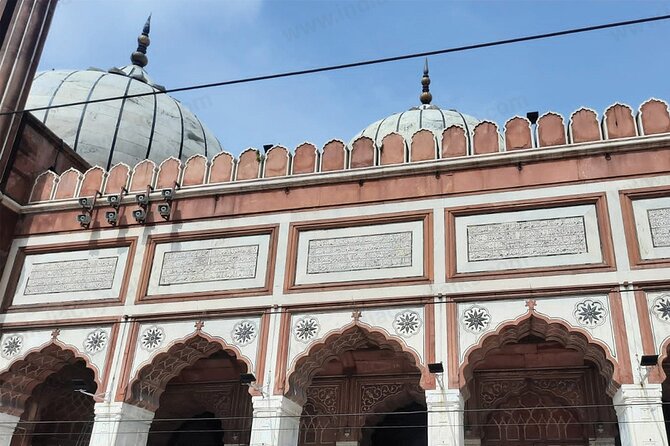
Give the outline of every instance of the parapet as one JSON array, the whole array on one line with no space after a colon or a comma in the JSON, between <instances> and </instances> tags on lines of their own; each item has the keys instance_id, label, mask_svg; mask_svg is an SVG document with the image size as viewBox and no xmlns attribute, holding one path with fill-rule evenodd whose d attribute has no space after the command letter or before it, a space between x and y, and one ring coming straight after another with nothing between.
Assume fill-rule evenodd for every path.
<instances>
[{"instance_id":1,"label":"parapet","mask_svg":"<svg viewBox=\"0 0 670 446\"><path fill-rule=\"evenodd\" d=\"M314 144L306 142L300 145L292 152L281 146L273 147L265 153L253 148L246 149L236 158L228 152L221 152L209 159L201 155L195 155L183 162L175 158L168 158L158 165L150 160L143 160L133 167L118 163L107 172L98 166L82 172L70 168L59 176L50 171L44 172L36 179L30 198L31 203L71 199L93 195L98 191L103 194L118 194L125 188L129 193L144 191L150 186L157 189L174 187L191 188L234 182L259 182L272 178L301 176L332 172L407 164L464 159L521 150L540 150L549 148L660 134L670 132L670 111L667 103L657 99L649 99L640 106L635 114L629 105L616 103L607 108L601 117L592 109L580 108L570 115L567 126L562 115L552 112L543 113L534 126L526 117L514 116L505 123L502 136L496 122L483 121L470 131L457 125L445 129L439 139L429 130L419 130L408 140L399 134L388 134L379 146L370 138L360 137L348 145L337 139L329 141L319 151Z\"/></svg>"}]
</instances>

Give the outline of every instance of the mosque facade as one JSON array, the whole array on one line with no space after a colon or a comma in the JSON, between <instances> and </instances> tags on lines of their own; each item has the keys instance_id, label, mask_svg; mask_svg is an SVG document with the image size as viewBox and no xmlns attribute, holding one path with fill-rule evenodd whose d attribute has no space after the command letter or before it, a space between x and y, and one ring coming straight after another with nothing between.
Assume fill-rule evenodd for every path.
<instances>
[{"instance_id":1,"label":"mosque facade","mask_svg":"<svg viewBox=\"0 0 670 446\"><path fill-rule=\"evenodd\" d=\"M289 148L248 149L236 157L227 152L204 123L151 79L147 71L150 24L145 25L128 67L35 73L56 0L0 1L0 87L0 189L0 446L44 445L411 446L667 446L670 391L670 112L665 101L653 98L635 108L617 103L600 112L583 107L567 117L552 112L511 118L503 125L433 105L427 64L421 82L420 104L367 126L352 138ZM4 113L25 108L43 108L29 114Z\"/></svg>"}]
</instances>

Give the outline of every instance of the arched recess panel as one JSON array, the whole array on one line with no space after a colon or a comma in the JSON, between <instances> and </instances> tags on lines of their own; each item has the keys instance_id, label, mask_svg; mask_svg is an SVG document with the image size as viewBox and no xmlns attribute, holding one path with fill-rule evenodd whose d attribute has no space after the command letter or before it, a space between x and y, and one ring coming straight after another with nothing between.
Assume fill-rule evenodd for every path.
<instances>
[{"instance_id":1,"label":"arched recess panel","mask_svg":"<svg viewBox=\"0 0 670 446\"><path fill-rule=\"evenodd\" d=\"M232 181L234 164L234 159L232 155L226 152L220 152L212 159L210 168L209 183L211 184L228 182Z\"/></svg>"},{"instance_id":2,"label":"arched recess panel","mask_svg":"<svg viewBox=\"0 0 670 446\"><path fill-rule=\"evenodd\" d=\"M607 139L613 139L637 136L636 127L631 108L622 104L615 104L608 108L605 112L603 120L603 126Z\"/></svg>"},{"instance_id":3,"label":"arched recess panel","mask_svg":"<svg viewBox=\"0 0 670 446\"><path fill-rule=\"evenodd\" d=\"M410 152L410 161L412 162L428 160L432 160L436 158L436 154L437 152L435 136L430 130L423 129L416 132L412 137Z\"/></svg>"},{"instance_id":4,"label":"arched recess panel","mask_svg":"<svg viewBox=\"0 0 670 446\"><path fill-rule=\"evenodd\" d=\"M497 126L494 122L483 121L476 126L473 131L473 148L474 154L478 155L481 154L496 153L500 151L499 136Z\"/></svg>"},{"instance_id":5,"label":"arched recess panel","mask_svg":"<svg viewBox=\"0 0 670 446\"><path fill-rule=\"evenodd\" d=\"M549 146L562 145L566 144L566 132L563 118L559 115L555 113L548 113L539 118L537 123L538 143L539 147L545 147Z\"/></svg>"},{"instance_id":6,"label":"arched recess panel","mask_svg":"<svg viewBox=\"0 0 670 446\"><path fill-rule=\"evenodd\" d=\"M280 146L275 146L268 151L264 163L264 177L268 178L273 177L277 177L289 175L290 159L289 151L285 148Z\"/></svg>"},{"instance_id":7,"label":"arched recess panel","mask_svg":"<svg viewBox=\"0 0 670 446\"><path fill-rule=\"evenodd\" d=\"M447 158L465 156L468 154L468 143L464 127L453 125L443 131L442 138L442 158Z\"/></svg>"},{"instance_id":8,"label":"arched recess panel","mask_svg":"<svg viewBox=\"0 0 670 446\"><path fill-rule=\"evenodd\" d=\"M370 167L375 165L375 146L373 140L367 137L361 137L352 142L351 155L351 159L350 168L357 168Z\"/></svg>"},{"instance_id":9,"label":"arched recess panel","mask_svg":"<svg viewBox=\"0 0 670 446\"><path fill-rule=\"evenodd\" d=\"M506 150L509 151L517 149L529 149L533 146L530 122L525 118L517 116L507 121L505 128L505 140Z\"/></svg>"},{"instance_id":10,"label":"arched recess panel","mask_svg":"<svg viewBox=\"0 0 670 446\"><path fill-rule=\"evenodd\" d=\"M647 135L665 133L670 132L670 115L667 104L663 101L655 99L650 99L641 105L638 119L638 123L641 130L641 134Z\"/></svg>"},{"instance_id":11,"label":"arched recess panel","mask_svg":"<svg viewBox=\"0 0 670 446\"><path fill-rule=\"evenodd\" d=\"M73 198L76 196L80 182L82 178L82 173L72 167L60 175L56 190L54 195L54 199L64 199Z\"/></svg>"},{"instance_id":12,"label":"arched recess panel","mask_svg":"<svg viewBox=\"0 0 670 446\"><path fill-rule=\"evenodd\" d=\"M171 157L162 162L159 167L156 183L156 188L161 189L174 188L176 183L178 184L181 170L181 163L178 159Z\"/></svg>"},{"instance_id":13,"label":"arched recess panel","mask_svg":"<svg viewBox=\"0 0 670 446\"><path fill-rule=\"evenodd\" d=\"M332 140L324 145L321 158L321 171L331 171L342 170L345 168L346 160L346 154L344 142L337 140Z\"/></svg>"},{"instance_id":14,"label":"arched recess panel","mask_svg":"<svg viewBox=\"0 0 670 446\"><path fill-rule=\"evenodd\" d=\"M385 136L382 141L382 145L380 149L380 165L401 164L406 161L407 151L404 138L400 134L392 133Z\"/></svg>"},{"instance_id":15,"label":"arched recess panel","mask_svg":"<svg viewBox=\"0 0 670 446\"><path fill-rule=\"evenodd\" d=\"M292 174L300 174L313 173L317 171L318 161L317 147L310 143L304 143L295 148L295 154L293 158L293 165Z\"/></svg>"},{"instance_id":16,"label":"arched recess panel","mask_svg":"<svg viewBox=\"0 0 670 446\"><path fill-rule=\"evenodd\" d=\"M247 149L240 155L237 168L236 181L255 179L259 177L261 158L260 153L255 149Z\"/></svg>"},{"instance_id":17,"label":"arched recess panel","mask_svg":"<svg viewBox=\"0 0 670 446\"><path fill-rule=\"evenodd\" d=\"M571 142L574 143L597 141L601 139L601 132L596 112L589 109L583 108L571 114L570 123L570 128Z\"/></svg>"}]
</instances>

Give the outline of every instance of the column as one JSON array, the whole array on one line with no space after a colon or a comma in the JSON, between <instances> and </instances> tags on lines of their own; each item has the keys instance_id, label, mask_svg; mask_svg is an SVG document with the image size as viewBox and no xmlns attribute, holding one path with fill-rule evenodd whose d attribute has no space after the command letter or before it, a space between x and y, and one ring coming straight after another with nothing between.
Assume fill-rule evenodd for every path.
<instances>
[{"instance_id":1,"label":"column","mask_svg":"<svg viewBox=\"0 0 670 446\"><path fill-rule=\"evenodd\" d=\"M459 389L437 389L435 390L428 390L425 392L428 415L428 446L462 446L465 444L464 439L464 401Z\"/></svg>"},{"instance_id":2,"label":"column","mask_svg":"<svg viewBox=\"0 0 670 446\"><path fill-rule=\"evenodd\" d=\"M623 384L614 396L613 401L617 415L621 442L622 446L669 446L665 430L661 401L661 384L647 384L643 386L636 384Z\"/></svg>"},{"instance_id":3,"label":"column","mask_svg":"<svg viewBox=\"0 0 670 446\"><path fill-rule=\"evenodd\" d=\"M95 403L95 416L93 428L91 436L90 446L141 446L146 444L148 437L148 433L154 416L153 412L129 404L118 402Z\"/></svg>"},{"instance_id":4,"label":"column","mask_svg":"<svg viewBox=\"0 0 670 446\"><path fill-rule=\"evenodd\" d=\"M253 409L253 416L250 446L297 446L299 437L299 432L300 418L302 411L302 407L286 397L272 395L274 396L256 396L252 397Z\"/></svg>"},{"instance_id":5,"label":"column","mask_svg":"<svg viewBox=\"0 0 670 446\"><path fill-rule=\"evenodd\" d=\"M9 446L12 440L15 429L19 421L20 417L0 412L0 446Z\"/></svg>"}]
</instances>

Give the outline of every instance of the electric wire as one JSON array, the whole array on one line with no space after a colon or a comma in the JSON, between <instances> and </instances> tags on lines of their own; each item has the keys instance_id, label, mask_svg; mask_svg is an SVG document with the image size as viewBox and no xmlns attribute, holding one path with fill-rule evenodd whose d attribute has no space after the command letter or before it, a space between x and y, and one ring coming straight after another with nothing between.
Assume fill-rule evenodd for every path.
<instances>
[{"instance_id":1,"label":"electric wire","mask_svg":"<svg viewBox=\"0 0 670 446\"><path fill-rule=\"evenodd\" d=\"M103 98L94 99L12 111L0 112L0 116L9 115L96 103L163 94L174 93L225 86L298 76L341 70L425 57L480 49L558 37L634 25L663 21L670 19L670 14L661 15L576 28L479 43L441 49L408 54L312 68L270 74L209 83L199 84L162 90Z\"/></svg>"},{"instance_id":2,"label":"electric wire","mask_svg":"<svg viewBox=\"0 0 670 446\"><path fill-rule=\"evenodd\" d=\"M544 39L620 27L666 20L670 19L670 15L656 16L571 29L487 42L443 49L336 65L264 75L218 82L209 83L156 91L54 105L21 110L2 112L0 116L103 102L146 96L180 92L275 79L360 67L417 58L465 51ZM540 409L562 409L597 408L601 407L616 408L615 404L599 404L601 405L561 406L542 406L511 408L473 409L448 409L439 413L451 412L512 411L522 410L529 411ZM618 421L577 421L569 424L597 425L616 424L660 424L657 420L620 420ZM251 417L190 418L153 419L155 423L175 421L239 420L255 419ZM20 425L33 425L67 423L93 423L89 421L61 420L59 421L20 421ZM362 413L314 414L309 417L354 416L372 415L368 412ZM370 429L388 428L392 429L430 427L434 425L386 426L369 426ZM374 415L395 415L425 413L430 413L434 411L414 411L412 412L374 412ZM176 430L172 431L155 431L155 433L198 432L217 432L210 430ZM51 435L70 435L70 433L21 433L17 432L13 435ZM145 421L138 419L113 419L105 422L119 423ZM282 306L280 309L271 309L263 314L285 313L290 310ZM519 426L540 425L540 423L509 423L505 426ZM448 299L437 302L425 302L424 305L434 305L454 302ZM289 417L296 418L287 415L266 416L255 418L266 419ZM651 405L644 403L635 403L617 405L623 407ZM489 424L467 424L472 427L498 426ZM461 427L460 424L447 425L440 423L439 426ZM653 405L668 405L670 402L660 402ZM321 429L342 429L339 426ZM122 434L136 434L132 432L118 432ZM0 425L13 423L0 421ZM283 430L280 428L271 428L266 430ZM123 320L117 322L132 322L132 320ZM511 297L507 299L518 299L518 297Z\"/></svg>"},{"instance_id":3,"label":"electric wire","mask_svg":"<svg viewBox=\"0 0 670 446\"><path fill-rule=\"evenodd\" d=\"M420 413L458 414L477 413L528 411L540 409L550 410L561 409L586 409L628 407L670 406L670 402L648 403L610 404L559 405L503 408L473 409L458 409L403 411L357 412L347 412L323 414L311 414L301 415L301 417L316 418L341 417L355 417L368 416L408 415ZM203 421L221 420L230 421L241 421L259 419L268 420L290 418L298 418L292 415L271 415L255 416L244 416L208 417L188 417L154 418L152 422ZM91 420L39 420L31 421L27 420L20 423L40 425L57 424L63 422L76 424L91 423ZM115 423L132 422L146 422L146 419L130 418L128 419L111 419L105 422ZM0 425L14 423L10 422L0 421ZM581 423L599 423L593 421Z\"/></svg>"}]
</instances>

